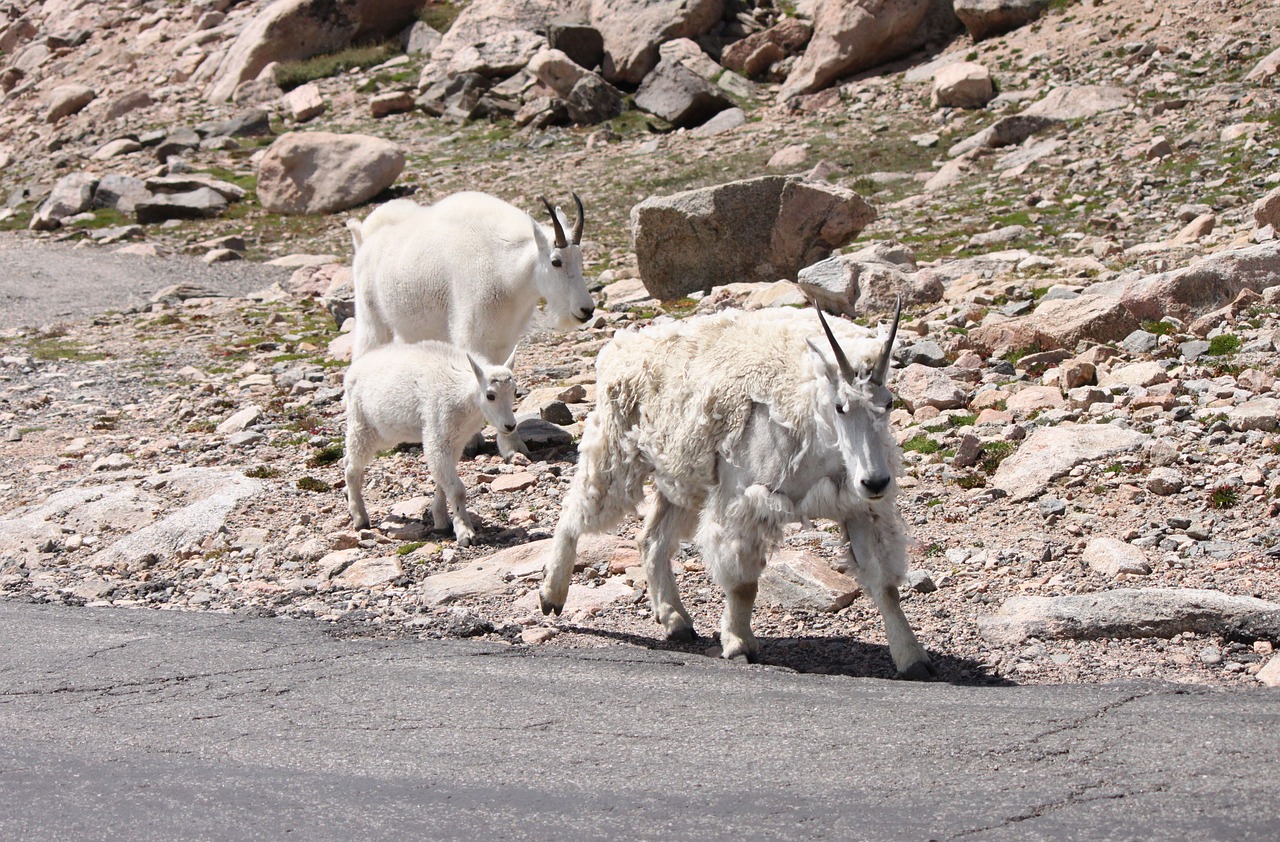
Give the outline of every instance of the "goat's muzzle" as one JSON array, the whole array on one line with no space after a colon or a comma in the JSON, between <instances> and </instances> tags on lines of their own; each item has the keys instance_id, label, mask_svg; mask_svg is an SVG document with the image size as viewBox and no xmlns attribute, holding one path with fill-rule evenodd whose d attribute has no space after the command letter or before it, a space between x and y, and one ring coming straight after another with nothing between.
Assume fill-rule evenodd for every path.
<instances>
[{"instance_id":1,"label":"goat's muzzle","mask_svg":"<svg viewBox=\"0 0 1280 842\"><path fill-rule=\"evenodd\" d=\"M594 313L594 307L586 307L576 312L574 316L580 323L585 323L591 319Z\"/></svg>"},{"instance_id":2,"label":"goat's muzzle","mask_svg":"<svg viewBox=\"0 0 1280 842\"><path fill-rule=\"evenodd\" d=\"M878 498L882 496L892 480L892 476L887 475L865 478L861 480L861 485L869 498Z\"/></svg>"}]
</instances>

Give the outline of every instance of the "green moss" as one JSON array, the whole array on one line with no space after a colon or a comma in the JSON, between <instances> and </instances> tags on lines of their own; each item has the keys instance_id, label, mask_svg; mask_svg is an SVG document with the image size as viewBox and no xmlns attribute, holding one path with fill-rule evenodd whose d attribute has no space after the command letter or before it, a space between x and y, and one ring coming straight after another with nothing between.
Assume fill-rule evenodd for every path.
<instances>
[{"instance_id":1,"label":"green moss","mask_svg":"<svg viewBox=\"0 0 1280 842\"><path fill-rule=\"evenodd\" d=\"M280 476L280 471L271 467L259 465L249 469L244 472L247 477L259 479L270 479Z\"/></svg>"},{"instance_id":2,"label":"green moss","mask_svg":"<svg viewBox=\"0 0 1280 842\"><path fill-rule=\"evenodd\" d=\"M1169 335L1173 333L1175 327L1170 323L1163 320L1148 320L1141 322L1140 327L1149 333L1159 336Z\"/></svg>"},{"instance_id":3,"label":"green moss","mask_svg":"<svg viewBox=\"0 0 1280 842\"><path fill-rule=\"evenodd\" d=\"M32 340L28 346L28 350L33 358L44 361L63 360L81 362L90 362L105 359L106 355L100 352L86 350L80 342L56 336L48 336Z\"/></svg>"},{"instance_id":4,"label":"green moss","mask_svg":"<svg viewBox=\"0 0 1280 842\"><path fill-rule=\"evenodd\" d=\"M336 463L343 458L343 447L339 445L329 445L316 452L307 462L308 466L313 467L320 467Z\"/></svg>"},{"instance_id":5,"label":"green moss","mask_svg":"<svg viewBox=\"0 0 1280 842\"><path fill-rule=\"evenodd\" d=\"M981 448L981 468L988 474L993 474L1004 459L1015 451L1014 443L1004 441L985 442Z\"/></svg>"},{"instance_id":6,"label":"green moss","mask_svg":"<svg viewBox=\"0 0 1280 842\"><path fill-rule=\"evenodd\" d=\"M942 445L925 434L921 433L908 440L902 444L902 450L909 452L916 452L924 454L929 454L936 453L942 450Z\"/></svg>"},{"instance_id":7,"label":"green moss","mask_svg":"<svg viewBox=\"0 0 1280 842\"><path fill-rule=\"evenodd\" d=\"M318 493L332 490L332 486L328 483L315 477L308 476L304 476L297 481L296 486L299 490Z\"/></svg>"}]
</instances>

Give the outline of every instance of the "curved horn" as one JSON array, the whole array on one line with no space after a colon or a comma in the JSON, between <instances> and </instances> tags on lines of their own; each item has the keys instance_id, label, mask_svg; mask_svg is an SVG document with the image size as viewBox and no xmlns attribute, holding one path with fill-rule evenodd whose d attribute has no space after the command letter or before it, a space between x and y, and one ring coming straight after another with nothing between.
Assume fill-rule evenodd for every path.
<instances>
[{"instance_id":1,"label":"curved horn","mask_svg":"<svg viewBox=\"0 0 1280 842\"><path fill-rule=\"evenodd\" d=\"M893 346L900 320L901 310L901 296L899 295L896 302L894 317L888 337L880 357L876 364L872 377L873 382L879 385L884 386L891 358Z\"/></svg>"},{"instance_id":2,"label":"curved horn","mask_svg":"<svg viewBox=\"0 0 1280 842\"><path fill-rule=\"evenodd\" d=\"M551 217L552 222L555 234L555 247L563 249L568 245L565 234L555 210L545 197L541 196L539 198L546 208Z\"/></svg>"},{"instance_id":3,"label":"curved horn","mask_svg":"<svg viewBox=\"0 0 1280 842\"><path fill-rule=\"evenodd\" d=\"M845 354L838 344L836 339L827 322L821 308L815 299L813 303L824 331L831 345L842 376L848 383L853 383L856 377L855 373Z\"/></svg>"},{"instance_id":4,"label":"curved horn","mask_svg":"<svg viewBox=\"0 0 1280 842\"><path fill-rule=\"evenodd\" d=\"M583 229L584 219L584 210L582 201L576 193L571 194L577 209L577 217L573 228L572 239L572 243L576 245L580 244Z\"/></svg>"}]
</instances>

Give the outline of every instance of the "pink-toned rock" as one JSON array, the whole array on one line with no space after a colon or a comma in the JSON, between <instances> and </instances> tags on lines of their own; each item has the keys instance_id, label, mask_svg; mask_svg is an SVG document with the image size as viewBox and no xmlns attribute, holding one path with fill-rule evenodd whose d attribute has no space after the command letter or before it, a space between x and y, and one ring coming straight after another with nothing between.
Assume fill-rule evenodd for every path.
<instances>
[{"instance_id":1,"label":"pink-toned rock","mask_svg":"<svg viewBox=\"0 0 1280 842\"><path fill-rule=\"evenodd\" d=\"M818 0L814 8L813 35L806 50L798 61L779 93L780 100L818 91L840 77L870 68L907 54L933 38L953 31L960 25L950 5L929 0Z\"/></svg>"},{"instance_id":2,"label":"pink-toned rock","mask_svg":"<svg viewBox=\"0 0 1280 842\"><path fill-rule=\"evenodd\" d=\"M412 111L415 107L414 95L406 91L393 91L374 96L370 101L370 113L373 118L381 118L394 114Z\"/></svg>"},{"instance_id":3,"label":"pink-toned rock","mask_svg":"<svg viewBox=\"0 0 1280 842\"><path fill-rule=\"evenodd\" d=\"M1021 116L1045 117L1060 120L1086 119L1103 113L1128 107L1132 102L1132 94L1126 89L1107 86L1062 86L1053 89L1043 98L1022 111Z\"/></svg>"},{"instance_id":4,"label":"pink-toned rock","mask_svg":"<svg viewBox=\"0 0 1280 842\"><path fill-rule=\"evenodd\" d=\"M265 210L285 214L329 213L353 207L367 201L392 184L404 168L405 156L400 146L385 140L365 135L343 135L324 132L292 132L280 136L267 151L259 165L258 196Z\"/></svg>"},{"instance_id":5,"label":"pink-toned rock","mask_svg":"<svg viewBox=\"0 0 1280 842\"><path fill-rule=\"evenodd\" d=\"M1002 461L992 481L993 486L1006 492L1014 502L1035 498L1046 490L1050 482L1064 475L1078 465L1103 459L1138 448L1150 438L1145 434L1111 425L1080 424L1037 428L1015 453Z\"/></svg>"},{"instance_id":6,"label":"pink-toned rock","mask_svg":"<svg viewBox=\"0 0 1280 842\"><path fill-rule=\"evenodd\" d=\"M1145 361L1122 366L1118 366L1099 378L1099 386L1104 389L1111 389L1119 387L1146 387L1167 382L1169 378L1165 368L1157 361Z\"/></svg>"},{"instance_id":7,"label":"pink-toned rock","mask_svg":"<svg viewBox=\"0 0 1280 842\"><path fill-rule=\"evenodd\" d=\"M724 13L724 0L590 0L589 22L603 37L605 54L601 69L606 81L636 85L658 64L660 46L663 42L681 38L695 38L708 32L720 21Z\"/></svg>"},{"instance_id":8,"label":"pink-toned rock","mask_svg":"<svg viewBox=\"0 0 1280 842\"><path fill-rule=\"evenodd\" d=\"M491 491L498 493L514 492L526 490L537 484L537 476L531 473L521 472L520 473L499 475L490 484Z\"/></svg>"},{"instance_id":9,"label":"pink-toned rock","mask_svg":"<svg viewBox=\"0 0 1280 842\"><path fill-rule=\"evenodd\" d=\"M854 579L833 569L825 560L795 549L783 548L772 554L759 581L759 602L786 610L799 609L804 610L834 612L849 605L861 590Z\"/></svg>"},{"instance_id":10,"label":"pink-toned rock","mask_svg":"<svg viewBox=\"0 0 1280 842\"><path fill-rule=\"evenodd\" d=\"M1014 422L1014 416L1009 412L993 408L987 408L980 411L974 422L976 426L991 425L1004 425Z\"/></svg>"},{"instance_id":11,"label":"pink-toned rock","mask_svg":"<svg viewBox=\"0 0 1280 842\"><path fill-rule=\"evenodd\" d=\"M979 108L987 104L995 95L994 84L989 70L983 65L971 62L958 62L944 66L936 72L931 93L931 107Z\"/></svg>"},{"instance_id":12,"label":"pink-toned rock","mask_svg":"<svg viewBox=\"0 0 1280 842\"><path fill-rule=\"evenodd\" d=\"M892 388L908 409L914 411L919 407L930 406L939 410L961 408L965 405L966 393L941 370L913 362L897 373Z\"/></svg>"},{"instance_id":13,"label":"pink-toned rock","mask_svg":"<svg viewBox=\"0 0 1280 842\"><path fill-rule=\"evenodd\" d=\"M1082 554L1082 559L1090 568L1107 577L1114 577L1121 574L1138 575L1147 575L1152 571L1144 551L1140 548L1113 537L1096 537L1091 539Z\"/></svg>"},{"instance_id":14,"label":"pink-toned rock","mask_svg":"<svg viewBox=\"0 0 1280 842\"><path fill-rule=\"evenodd\" d=\"M312 83L307 83L291 90L282 99L282 103L287 114L296 122L305 122L318 116L325 111L326 105L318 86Z\"/></svg>"},{"instance_id":15,"label":"pink-toned rock","mask_svg":"<svg viewBox=\"0 0 1280 842\"><path fill-rule=\"evenodd\" d=\"M1280 187L1275 187L1253 205L1254 227L1260 229L1269 226L1280 231Z\"/></svg>"},{"instance_id":16,"label":"pink-toned rock","mask_svg":"<svg viewBox=\"0 0 1280 842\"><path fill-rule=\"evenodd\" d=\"M96 98L96 92L91 88L81 84L69 84L56 87L50 93L47 100L48 107L45 116L45 121L51 123L56 122L81 110Z\"/></svg>"},{"instance_id":17,"label":"pink-toned rock","mask_svg":"<svg viewBox=\"0 0 1280 842\"><path fill-rule=\"evenodd\" d=\"M953 0L954 11L974 40L979 41L1018 28L1039 18L1049 5L1049 0Z\"/></svg>"},{"instance_id":18,"label":"pink-toned rock","mask_svg":"<svg viewBox=\"0 0 1280 842\"><path fill-rule=\"evenodd\" d=\"M401 560L398 556L358 559L345 568L334 580L343 586L362 589L376 588L390 583L403 575Z\"/></svg>"},{"instance_id":19,"label":"pink-toned rock","mask_svg":"<svg viewBox=\"0 0 1280 842\"><path fill-rule=\"evenodd\" d=\"M1021 390L1009 397L1006 403L1006 408L1009 412L1026 415L1034 412L1058 408L1064 405L1064 399L1057 386L1030 386Z\"/></svg>"},{"instance_id":20,"label":"pink-toned rock","mask_svg":"<svg viewBox=\"0 0 1280 842\"><path fill-rule=\"evenodd\" d=\"M970 331L965 343L991 356L1001 356L1010 351L1024 351L1030 349L1050 350L1058 348L1073 349L1081 342L1117 342L1139 327L1137 319L1116 299L1098 295L1083 295L1073 299L1057 299L1044 302L1030 315L995 324L981 326Z\"/></svg>"},{"instance_id":21,"label":"pink-toned rock","mask_svg":"<svg viewBox=\"0 0 1280 842\"><path fill-rule=\"evenodd\" d=\"M1124 290L1120 301L1138 318L1154 320L1170 315L1186 322L1231 302L1246 288L1258 292L1280 285L1280 239L1248 247L1209 254L1186 267L1152 275L1133 282Z\"/></svg>"},{"instance_id":22,"label":"pink-toned rock","mask_svg":"<svg viewBox=\"0 0 1280 842\"><path fill-rule=\"evenodd\" d=\"M1078 359L1063 361L1059 368L1061 385L1064 390L1074 389L1078 387L1092 385L1097 382L1096 367L1091 363Z\"/></svg>"},{"instance_id":23,"label":"pink-toned rock","mask_svg":"<svg viewBox=\"0 0 1280 842\"><path fill-rule=\"evenodd\" d=\"M812 25L808 22L797 18L787 17L768 29L754 33L729 45L722 51L721 64L726 68L753 78L763 75L777 62L800 51L808 42L812 34Z\"/></svg>"}]
</instances>

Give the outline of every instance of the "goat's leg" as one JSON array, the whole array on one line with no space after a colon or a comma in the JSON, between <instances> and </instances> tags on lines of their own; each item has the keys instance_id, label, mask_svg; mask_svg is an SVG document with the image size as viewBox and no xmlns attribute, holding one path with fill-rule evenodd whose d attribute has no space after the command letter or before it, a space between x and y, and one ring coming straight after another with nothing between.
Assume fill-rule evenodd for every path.
<instances>
[{"instance_id":1,"label":"goat's leg","mask_svg":"<svg viewBox=\"0 0 1280 842\"><path fill-rule=\"evenodd\" d=\"M723 523L705 521L699 536L712 578L725 592L725 609L722 616L720 640L723 658L756 662L759 654L759 644L751 629L751 615L758 592L758 582L767 558L768 546L764 537Z\"/></svg>"},{"instance_id":2,"label":"goat's leg","mask_svg":"<svg viewBox=\"0 0 1280 842\"><path fill-rule=\"evenodd\" d=\"M906 531L896 508L888 510L872 510L868 516L847 521L844 526L849 545L849 565L860 585L870 596L883 618L890 654L900 677L915 680L929 679L937 674L929 657L918 641L901 607L898 584L905 574Z\"/></svg>"},{"instance_id":3,"label":"goat's leg","mask_svg":"<svg viewBox=\"0 0 1280 842\"><path fill-rule=\"evenodd\" d=\"M669 640L692 641L696 636L692 621L680 598L677 585L671 569L670 559L682 538L690 532L697 522L697 513L673 503L659 491L652 510L647 518L638 540L656 620L664 629Z\"/></svg>"},{"instance_id":4,"label":"goat's leg","mask_svg":"<svg viewBox=\"0 0 1280 842\"><path fill-rule=\"evenodd\" d=\"M349 423L345 439L345 456L344 473L349 512L354 528L359 529L367 528L370 523L363 494L365 470L369 462L376 454L376 443L367 432L363 425L356 423Z\"/></svg>"},{"instance_id":5,"label":"goat's leg","mask_svg":"<svg viewBox=\"0 0 1280 842\"><path fill-rule=\"evenodd\" d=\"M469 514L466 509L466 490L456 471L456 458L442 448L424 446L424 455L436 486L436 493L432 506L436 529L442 528L448 514L445 503L453 510L452 524L458 547L469 547L475 536L475 531ZM424 443L428 435L424 430Z\"/></svg>"},{"instance_id":6,"label":"goat's leg","mask_svg":"<svg viewBox=\"0 0 1280 842\"><path fill-rule=\"evenodd\" d=\"M528 456L530 452L517 432L507 433L499 432L497 436L497 444L500 454L506 462L510 462L513 457L518 453Z\"/></svg>"}]
</instances>

